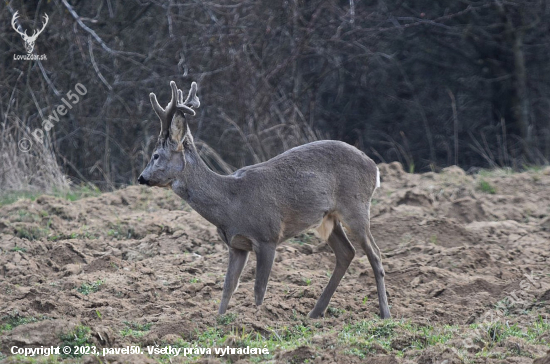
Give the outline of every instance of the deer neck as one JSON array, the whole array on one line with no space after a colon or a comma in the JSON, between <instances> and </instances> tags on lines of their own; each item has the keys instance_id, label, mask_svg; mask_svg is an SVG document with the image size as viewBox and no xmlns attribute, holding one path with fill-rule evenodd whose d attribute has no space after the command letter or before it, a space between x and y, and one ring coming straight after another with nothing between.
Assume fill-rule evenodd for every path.
<instances>
[{"instance_id":1,"label":"deer neck","mask_svg":"<svg viewBox=\"0 0 550 364\"><path fill-rule=\"evenodd\" d=\"M186 164L176 180L172 185L172 189L203 217L216 226L226 226L228 217L233 216L227 209L231 205L229 199L229 188L232 178L229 176L223 176L211 171L201 158L193 145L184 147L183 156Z\"/></svg>"}]
</instances>

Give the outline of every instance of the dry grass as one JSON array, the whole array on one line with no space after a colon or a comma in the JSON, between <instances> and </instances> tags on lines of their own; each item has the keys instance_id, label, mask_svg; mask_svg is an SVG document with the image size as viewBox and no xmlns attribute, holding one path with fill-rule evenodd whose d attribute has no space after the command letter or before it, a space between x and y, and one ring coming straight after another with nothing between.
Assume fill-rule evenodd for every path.
<instances>
[{"instance_id":1,"label":"dry grass","mask_svg":"<svg viewBox=\"0 0 550 364\"><path fill-rule=\"evenodd\" d=\"M69 182L64 175L60 167L52 150L47 147L35 142L30 134L20 127L18 117L9 115L0 126L0 194L9 193L13 191L40 191L47 192L65 190L69 188ZM33 145L30 151L24 152L19 149L18 144L22 138L33 140Z\"/></svg>"}]
</instances>

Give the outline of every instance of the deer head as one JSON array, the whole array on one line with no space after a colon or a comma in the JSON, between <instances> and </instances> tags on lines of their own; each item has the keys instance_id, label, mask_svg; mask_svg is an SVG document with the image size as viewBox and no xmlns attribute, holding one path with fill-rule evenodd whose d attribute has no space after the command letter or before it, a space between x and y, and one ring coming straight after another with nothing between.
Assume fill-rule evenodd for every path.
<instances>
[{"instance_id":1,"label":"deer head","mask_svg":"<svg viewBox=\"0 0 550 364\"><path fill-rule=\"evenodd\" d=\"M148 164L138 179L139 183L153 186L166 187L170 186L177 176L178 172L182 171L185 163L183 153L185 145L193 145L193 139L189 130L185 117L186 114L195 115L195 111L191 108L197 108L201 105L196 95L197 89L197 84L192 82L190 90L186 100L183 100L183 92L176 85L174 81L170 81L170 85L172 93L172 98L164 109L160 106L154 93L150 93L150 100L154 110L161 122L161 128L156 147Z\"/></svg>"},{"instance_id":2,"label":"deer head","mask_svg":"<svg viewBox=\"0 0 550 364\"><path fill-rule=\"evenodd\" d=\"M12 18L12 26L15 31L22 36L23 40L24 40L26 52L29 54L33 52L35 42L38 36L42 33L45 28L47 24L49 19L47 15L48 14L44 14L44 21L42 27L39 31L33 30L33 34L30 36L26 35L27 29L23 32L19 31L16 25L16 21L18 17L18 12L15 13Z\"/></svg>"}]
</instances>

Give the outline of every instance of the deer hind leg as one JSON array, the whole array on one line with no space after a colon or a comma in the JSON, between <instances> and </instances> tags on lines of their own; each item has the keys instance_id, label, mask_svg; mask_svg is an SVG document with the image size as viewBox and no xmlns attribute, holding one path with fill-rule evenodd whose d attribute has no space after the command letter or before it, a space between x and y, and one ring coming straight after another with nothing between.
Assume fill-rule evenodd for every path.
<instances>
[{"instance_id":1,"label":"deer hind leg","mask_svg":"<svg viewBox=\"0 0 550 364\"><path fill-rule=\"evenodd\" d=\"M379 302L380 312L380 316L383 320L391 317L388 304L385 284L384 279L385 273L382 264L380 251L375 242L370 230L370 224L367 224L366 233L370 241L369 242L365 236L361 237L361 244L363 249L366 253L373 270L375 277Z\"/></svg>"},{"instance_id":2,"label":"deer hind leg","mask_svg":"<svg viewBox=\"0 0 550 364\"><path fill-rule=\"evenodd\" d=\"M234 292L236 291L241 274L246 263L249 255L248 251L233 248L229 247L229 262L224 284L221 303L219 309L219 314L223 314L226 312L228 304Z\"/></svg>"},{"instance_id":3,"label":"deer hind leg","mask_svg":"<svg viewBox=\"0 0 550 364\"><path fill-rule=\"evenodd\" d=\"M275 256L275 244L259 244L255 249L257 261L256 270L255 287L254 285L255 301L256 305L259 306L263 303L270 274L273 264Z\"/></svg>"},{"instance_id":4,"label":"deer hind leg","mask_svg":"<svg viewBox=\"0 0 550 364\"><path fill-rule=\"evenodd\" d=\"M377 287L378 298L379 300L380 316L383 320L391 317L389 309L384 279L385 273L382 263L380 250L376 244L370 230L370 204L367 204L365 218L362 224L359 222L356 227L350 226L355 233L356 233L361 245L367 256L373 270Z\"/></svg>"},{"instance_id":5,"label":"deer hind leg","mask_svg":"<svg viewBox=\"0 0 550 364\"><path fill-rule=\"evenodd\" d=\"M326 309L336 289L355 255L355 249L348 239L339 221L335 221L334 228L328 238L327 242L335 254L336 258L336 265L328 284L325 288L315 306L308 316L311 318L323 317Z\"/></svg>"}]
</instances>

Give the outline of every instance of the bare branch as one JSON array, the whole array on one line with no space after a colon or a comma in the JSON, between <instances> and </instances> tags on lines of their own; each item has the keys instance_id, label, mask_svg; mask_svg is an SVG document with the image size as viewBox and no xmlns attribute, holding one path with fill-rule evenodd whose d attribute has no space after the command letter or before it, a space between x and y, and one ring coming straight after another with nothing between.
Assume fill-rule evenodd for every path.
<instances>
[{"instance_id":1,"label":"bare branch","mask_svg":"<svg viewBox=\"0 0 550 364\"><path fill-rule=\"evenodd\" d=\"M141 57L145 58L145 56L137 53L131 52L116 51L112 49L98 36L96 32L84 24L81 18L67 1L68 0L61 0L62 2L81 27L83 29L87 32L101 45L104 50L113 55L121 54L132 55Z\"/></svg>"},{"instance_id":2,"label":"bare branch","mask_svg":"<svg viewBox=\"0 0 550 364\"><path fill-rule=\"evenodd\" d=\"M91 60L93 67L96 72L96 73L105 86L111 91L113 90L112 86L109 84L100 71L95 61L93 53L93 44L91 40L91 36L89 36L88 40L89 48L89 52Z\"/></svg>"}]
</instances>

